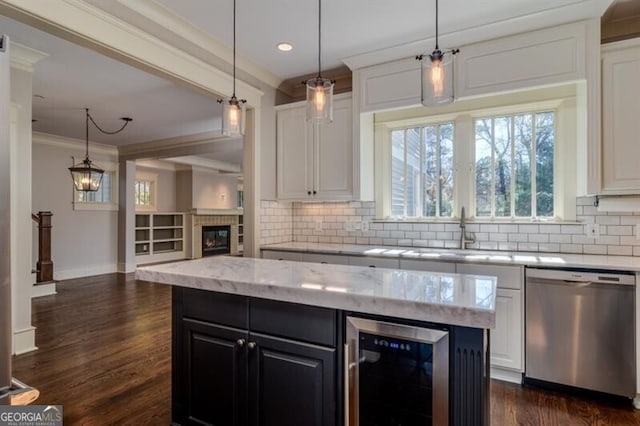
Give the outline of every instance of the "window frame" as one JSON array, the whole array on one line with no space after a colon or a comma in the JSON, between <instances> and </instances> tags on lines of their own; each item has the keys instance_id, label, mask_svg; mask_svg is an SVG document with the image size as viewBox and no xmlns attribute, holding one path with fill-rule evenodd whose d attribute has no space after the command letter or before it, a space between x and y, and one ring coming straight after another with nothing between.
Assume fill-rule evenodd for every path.
<instances>
[{"instance_id":1,"label":"window frame","mask_svg":"<svg viewBox=\"0 0 640 426\"><path fill-rule=\"evenodd\" d=\"M375 185L376 219L387 221L451 222L459 219L460 207L465 206L466 213L470 220L478 222L499 223L549 223L572 222L576 220L575 197L577 193L575 156L578 130L577 126L579 114L576 105L576 94L548 99L518 103L517 93L513 95L513 103L506 102L498 106L467 108L457 106L455 111L437 115L415 116L419 109L410 110L406 115L412 114L412 117L402 118L402 112L390 113L391 119L374 120L375 162ZM477 119L500 116L509 116L553 110L555 115L554 126L555 137L554 146L554 217L476 217L475 180L475 123ZM451 121L454 125L454 192L453 205L454 213L452 217L443 217L395 218L391 216L391 134L393 130L432 125ZM573 155L573 162L566 175L559 173L559 165L565 160L569 160ZM482 102L467 102L475 106Z\"/></svg>"},{"instance_id":2,"label":"window frame","mask_svg":"<svg viewBox=\"0 0 640 426\"><path fill-rule=\"evenodd\" d=\"M96 161L97 165L104 170L104 175L109 174L111 177L110 202L82 201L78 200L78 193L81 192L76 190L72 182L72 208L76 211L117 211L119 208L119 195L118 191L119 183L118 163L107 161Z\"/></svg>"},{"instance_id":3,"label":"window frame","mask_svg":"<svg viewBox=\"0 0 640 426\"><path fill-rule=\"evenodd\" d=\"M135 204L135 185L134 188L134 201L135 211L147 212L152 211L158 211L157 195L158 191L157 189L158 185L158 173L142 172L138 172L137 170L136 175L134 182L134 186L138 181L145 181L151 183L150 188L150 193L151 205L141 205Z\"/></svg>"}]
</instances>

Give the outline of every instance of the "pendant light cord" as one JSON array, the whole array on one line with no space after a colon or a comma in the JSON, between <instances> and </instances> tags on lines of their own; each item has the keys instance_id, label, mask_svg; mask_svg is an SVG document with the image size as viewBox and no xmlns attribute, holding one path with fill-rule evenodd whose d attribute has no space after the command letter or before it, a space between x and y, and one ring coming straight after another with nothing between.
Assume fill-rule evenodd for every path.
<instances>
[{"instance_id":1,"label":"pendant light cord","mask_svg":"<svg viewBox=\"0 0 640 426\"><path fill-rule=\"evenodd\" d=\"M438 0L435 0L436 6L435 4L436 18L435 26L436 32L435 38L436 44L435 49L437 50L439 49L438 36Z\"/></svg>"},{"instance_id":2,"label":"pendant light cord","mask_svg":"<svg viewBox=\"0 0 640 426\"><path fill-rule=\"evenodd\" d=\"M319 16L318 23L318 77L319 80L321 77L321 27L322 17L321 10L322 12L321 4L321 0L318 0L319 9L318 16Z\"/></svg>"},{"instance_id":3,"label":"pendant light cord","mask_svg":"<svg viewBox=\"0 0 640 426\"><path fill-rule=\"evenodd\" d=\"M233 3L233 89L232 98L236 97L235 89L236 91L236 0L234 0Z\"/></svg>"},{"instance_id":4,"label":"pendant light cord","mask_svg":"<svg viewBox=\"0 0 640 426\"><path fill-rule=\"evenodd\" d=\"M128 117L121 117L120 119L124 121L122 127L115 131L107 131L101 128L96 122L90 114L88 108L85 108L87 121L86 123L87 153L88 151L88 124L90 120L94 125L101 133L105 134L112 135L116 134L120 132L133 120Z\"/></svg>"}]
</instances>

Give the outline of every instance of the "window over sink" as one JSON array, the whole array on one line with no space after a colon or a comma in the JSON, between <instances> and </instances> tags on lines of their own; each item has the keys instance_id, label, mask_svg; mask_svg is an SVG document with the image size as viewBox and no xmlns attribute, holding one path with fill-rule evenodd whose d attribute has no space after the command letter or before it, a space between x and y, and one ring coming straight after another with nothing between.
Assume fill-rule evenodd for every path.
<instances>
[{"instance_id":1,"label":"window over sink","mask_svg":"<svg viewBox=\"0 0 640 426\"><path fill-rule=\"evenodd\" d=\"M420 108L376 114L375 122L376 154L376 215L378 219L397 220L456 220L463 205L468 215L477 220L497 222L575 220L576 170L576 141L578 113L573 95L559 99L546 99L533 102L494 106L491 99L458 102L447 108ZM500 100L518 100L518 94L501 95ZM548 97L553 95L553 90L540 90ZM431 111L446 111L446 114L432 115Z\"/></svg>"}]
</instances>

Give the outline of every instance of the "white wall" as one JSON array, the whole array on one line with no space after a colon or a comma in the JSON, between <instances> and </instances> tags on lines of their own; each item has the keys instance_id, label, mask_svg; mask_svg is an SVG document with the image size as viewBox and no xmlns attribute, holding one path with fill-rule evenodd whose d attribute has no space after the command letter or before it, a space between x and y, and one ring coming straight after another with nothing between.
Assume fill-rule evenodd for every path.
<instances>
[{"instance_id":1,"label":"white wall","mask_svg":"<svg viewBox=\"0 0 640 426\"><path fill-rule=\"evenodd\" d=\"M136 173L157 175L156 204L157 211L162 212L173 212L177 210L176 201L176 172L172 170L139 166L136 166Z\"/></svg>"},{"instance_id":2,"label":"white wall","mask_svg":"<svg viewBox=\"0 0 640 426\"><path fill-rule=\"evenodd\" d=\"M113 272L117 271L117 211L74 210L72 202L73 198L73 190L71 178L68 169L72 164L71 155L75 156L76 162L83 158L84 142L65 139L64 143L56 145L50 143L62 140L55 136L40 135L34 138L33 151L33 211L49 211L53 212L52 223L52 260L54 264L54 276L56 280ZM98 151L92 143L90 149L90 158L98 164L106 161L117 162L117 153L108 154L106 150Z\"/></svg>"},{"instance_id":3,"label":"white wall","mask_svg":"<svg viewBox=\"0 0 640 426\"><path fill-rule=\"evenodd\" d=\"M198 169L193 169L193 176L192 186L193 196L193 208L206 209L233 209L237 208L237 189L238 181L237 177L220 175L216 172L212 172Z\"/></svg>"}]
</instances>

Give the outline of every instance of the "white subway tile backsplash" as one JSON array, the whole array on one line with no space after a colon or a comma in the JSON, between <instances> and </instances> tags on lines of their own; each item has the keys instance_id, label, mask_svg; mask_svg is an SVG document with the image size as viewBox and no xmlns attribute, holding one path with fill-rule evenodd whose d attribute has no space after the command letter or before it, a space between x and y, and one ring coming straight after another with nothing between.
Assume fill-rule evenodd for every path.
<instances>
[{"instance_id":1,"label":"white subway tile backsplash","mask_svg":"<svg viewBox=\"0 0 640 426\"><path fill-rule=\"evenodd\" d=\"M620 223L620 216L597 216L596 219L596 223L603 225L619 225Z\"/></svg>"},{"instance_id":2,"label":"white subway tile backsplash","mask_svg":"<svg viewBox=\"0 0 640 426\"><path fill-rule=\"evenodd\" d=\"M537 225L519 225L518 227L518 231L516 232L530 234L535 234L539 232L539 226Z\"/></svg>"},{"instance_id":3,"label":"white subway tile backsplash","mask_svg":"<svg viewBox=\"0 0 640 426\"><path fill-rule=\"evenodd\" d=\"M511 242L528 242L528 235L523 233L511 233L509 234L508 235L508 241Z\"/></svg>"},{"instance_id":4,"label":"white subway tile backsplash","mask_svg":"<svg viewBox=\"0 0 640 426\"><path fill-rule=\"evenodd\" d=\"M618 245L614 246L607 246L607 254L610 255L626 255L631 256L633 253L633 247L629 246L625 246Z\"/></svg>"},{"instance_id":5,"label":"white subway tile backsplash","mask_svg":"<svg viewBox=\"0 0 640 426\"><path fill-rule=\"evenodd\" d=\"M618 226L607 226L607 234L609 235L613 235L628 236L633 235L633 227L629 225L620 225Z\"/></svg>"},{"instance_id":6,"label":"white subway tile backsplash","mask_svg":"<svg viewBox=\"0 0 640 426\"><path fill-rule=\"evenodd\" d=\"M529 234L528 239L529 237L529 242L536 243L548 243L549 241L549 235L547 234Z\"/></svg>"},{"instance_id":7,"label":"white subway tile backsplash","mask_svg":"<svg viewBox=\"0 0 640 426\"><path fill-rule=\"evenodd\" d=\"M512 224L500 224L499 227L499 232L503 233L517 233L518 231L518 225ZM498 231L494 231L497 232L498 232Z\"/></svg>"},{"instance_id":8,"label":"white subway tile backsplash","mask_svg":"<svg viewBox=\"0 0 640 426\"><path fill-rule=\"evenodd\" d=\"M340 242L348 244L396 245L420 247L458 247L460 232L459 224L452 222L375 222L375 202L289 203L263 201L260 206L261 220L261 244L291 241L327 242ZM635 240L635 225L640 223L640 212L629 214L598 212L594 204L594 197L581 197L576 200L577 224L531 223L467 223L466 232L474 234L476 242L469 247L485 250L536 251L547 253L557 252L640 256L640 240ZM584 224L600 224L600 238L590 238L585 235ZM364 221L368 222L369 230L363 231L354 229ZM322 221L322 231L316 231L316 218Z\"/></svg>"},{"instance_id":9,"label":"white subway tile backsplash","mask_svg":"<svg viewBox=\"0 0 640 426\"><path fill-rule=\"evenodd\" d=\"M583 246L583 253L586 254L606 255L607 253L607 246L603 245L590 245L588 244Z\"/></svg>"},{"instance_id":10,"label":"white subway tile backsplash","mask_svg":"<svg viewBox=\"0 0 640 426\"><path fill-rule=\"evenodd\" d=\"M491 241L500 242L504 242L508 241L508 235L510 234L502 233L489 233L489 240Z\"/></svg>"},{"instance_id":11,"label":"white subway tile backsplash","mask_svg":"<svg viewBox=\"0 0 640 426\"><path fill-rule=\"evenodd\" d=\"M555 243L540 243L542 244L538 244L538 250L541 252L552 253L556 253L560 251L560 245Z\"/></svg>"},{"instance_id":12,"label":"white subway tile backsplash","mask_svg":"<svg viewBox=\"0 0 640 426\"><path fill-rule=\"evenodd\" d=\"M480 232L493 233L502 232L506 232L504 231L499 231L499 226L494 224L480 224ZM516 226L516 230L517 232L517 228Z\"/></svg>"},{"instance_id":13,"label":"white subway tile backsplash","mask_svg":"<svg viewBox=\"0 0 640 426\"><path fill-rule=\"evenodd\" d=\"M550 234L549 237L549 242L554 243L567 244L571 243L572 237L571 235L565 234Z\"/></svg>"},{"instance_id":14,"label":"white subway tile backsplash","mask_svg":"<svg viewBox=\"0 0 640 426\"><path fill-rule=\"evenodd\" d=\"M579 244L561 244L560 249L560 251L564 253L581 254L583 253L583 246Z\"/></svg>"}]
</instances>

